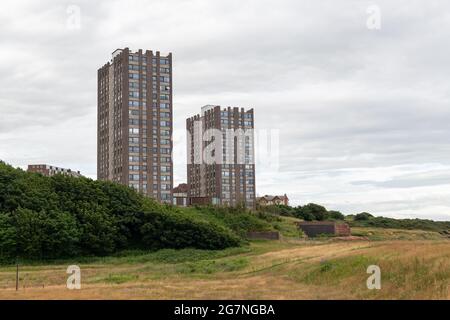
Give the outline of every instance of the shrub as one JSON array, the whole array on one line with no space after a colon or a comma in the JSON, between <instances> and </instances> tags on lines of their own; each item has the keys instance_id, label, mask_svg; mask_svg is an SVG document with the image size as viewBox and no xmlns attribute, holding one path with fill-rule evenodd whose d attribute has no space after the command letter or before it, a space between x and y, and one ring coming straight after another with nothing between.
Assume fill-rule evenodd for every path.
<instances>
[{"instance_id":1,"label":"shrub","mask_svg":"<svg viewBox=\"0 0 450 320\"><path fill-rule=\"evenodd\" d=\"M222 249L233 246L239 245L240 239L229 231L214 224L203 221L196 221L179 213L169 212L171 213L164 213L153 210L149 210L144 213L144 222L140 230L142 234L142 239L145 246L153 249L170 248L178 249L187 247L201 249Z\"/></svg>"},{"instance_id":2,"label":"shrub","mask_svg":"<svg viewBox=\"0 0 450 320\"><path fill-rule=\"evenodd\" d=\"M373 218L373 214L372 216L371 214L366 212L361 212L363 213L359 213L354 216L354 220L358 221L359 220L370 220L368 219Z\"/></svg>"},{"instance_id":3,"label":"shrub","mask_svg":"<svg viewBox=\"0 0 450 320\"><path fill-rule=\"evenodd\" d=\"M258 211L261 212L266 213L275 214L283 216L294 216L294 208L291 207L286 205L270 205L266 206L262 206L258 208Z\"/></svg>"},{"instance_id":4,"label":"shrub","mask_svg":"<svg viewBox=\"0 0 450 320\"><path fill-rule=\"evenodd\" d=\"M327 219L328 217L328 213L325 207L312 203L310 203L302 207L297 207L296 212L296 216L306 221L310 221L315 220L322 221Z\"/></svg>"},{"instance_id":5,"label":"shrub","mask_svg":"<svg viewBox=\"0 0 450 320\"><path fill-rule=\"evenodd\" d=\"M205 214L205 216L211 216L213 217L222 224L244 238L245 238L247 232L252 231L267 231L273 229L266 219L270 219L268 215L263 213L253 212L243 207L223 207L207 206L197 209Z\"/></svg>"},{"instance_id":6,"label":"shrub","mask_svg":"<svg viewBox=\"0 0 450 320\"><path fill-rule=\"evenodd\" d=\"M338 211L335 211L331 210L333 211L328 211L328 216L330 219L339 220L344 220L345 218L345 217L342 213Z\"/></svg>"}]
</instances>

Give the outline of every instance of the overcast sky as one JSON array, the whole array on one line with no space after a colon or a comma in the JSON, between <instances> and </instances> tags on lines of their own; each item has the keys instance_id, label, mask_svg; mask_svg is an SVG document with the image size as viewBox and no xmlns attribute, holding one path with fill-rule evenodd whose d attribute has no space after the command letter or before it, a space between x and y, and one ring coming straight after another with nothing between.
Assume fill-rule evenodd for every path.
<instances>
[{"instance_id":1,"label":"overcast sky","mask_svg":"<svg viewBox=\"0 0 450 320\"><path fill-rule=\"evenodd\" d=\"M254 108L256 130L270 130L279 147L278 166L268 164L265 157L258 159L256 182L258 195L287 193L293 205L315 202L348 214L365 211L384 216L450 219L450 4L447 0L327 1L204 0L88 1L17 1L2 2L0 15L0 160L25 168L28 163L46 163L75 169L92 178L96 177L96 85L97 69L107 62L115 48L148 49L173 53L174 74L175 184L185 181L185 119L199 112L204 104Z\"/></svg>"}]
</instances>

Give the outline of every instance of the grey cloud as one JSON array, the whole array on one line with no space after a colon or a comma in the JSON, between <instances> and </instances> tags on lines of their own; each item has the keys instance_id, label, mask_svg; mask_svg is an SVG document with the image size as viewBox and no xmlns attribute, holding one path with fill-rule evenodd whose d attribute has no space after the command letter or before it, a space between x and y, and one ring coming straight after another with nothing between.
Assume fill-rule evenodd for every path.
<instances>
[{"instance_id":1,"label":"grey cloud","mask_svg":"<svg viewBox=\"0 0 450 320\"><path fill-rule=\"evenodd\" d=\"M396 176L392 177L392 179L385 181L375 181L367 180L355 181L351 184L358 185L369 185L377 187L390 188L413 188L418 187L431 186L450 185L450 171L439 171L435 172L426 172L411 174Z\"/></svg>"},{"instance_id":2,"label":"grey cloud","mask_svg":"<svg viewBox=\"0 0 450 320\"><path fill-rule=\"evenodd\" d=\"M254 107L257 129L280 129L280 169L272 171L257 170L257 193L290 193L293 204L320 201L350 211L371 211L393 214L392 205L405 214L407 208L417 209L418 214L450 217L450 203L440 196L434 195L424 203L420 198L420 187L432 188L437 194L449 175L421 177L422 168L405 173L398 167L428 165L433 173L450 165L449 127L450 115L450 88L448 84L450 47L447 40L450 36L449 4L443 1L377 1L382 13L381 31L371 31L366 28L366 9L374 1L348 1L337 4L334 0L316 2L287 0L275 3L267 0L239 1L174 0L130 1L43 1L16 1L3 4L0 20L0 159L21 166L40 160L81 170L94 177L96 169L96 70L109 59L112 51L118 47L147 48L174 53L174 127L185 128L185 118L199 112L201 106L208 103ZM81 8L81 30L66 29L67 6L73 4ZM181 154L176 154L175 182L185 181L185 168ZM371 169L385 173L385 186L371 176L357 177L358 173L368 175ZM360 189L374 192L357 203L336 200L361 196ZM384 191L398 192L398 200L383 205ZM407 189L418 198L411 200L398 189ZM185 148L184 142L175 144L176 149Z\"/></svg>"}]
</instances>

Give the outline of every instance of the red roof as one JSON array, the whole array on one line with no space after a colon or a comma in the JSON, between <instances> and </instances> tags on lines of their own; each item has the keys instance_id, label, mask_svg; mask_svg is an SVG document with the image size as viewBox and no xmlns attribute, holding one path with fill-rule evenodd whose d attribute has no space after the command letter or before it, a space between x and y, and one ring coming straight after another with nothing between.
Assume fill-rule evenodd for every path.
<instances>
[{"instance_id":1,"label":"red roof","mask_svg":"<svg viewBox=\"0 0 450 320\"><path fill-rule=\"evenodd\" d=\"M188 191L188 185L186 183L182 183L177 186L178 187L173 188L173 193L187 193Z\"/></svg>"},{"instance_id":2,"label":"red roof","mask_svg":"<svg viewBox=\"0 0 450 320\"><path fill-rule=\"evenodd\" d=\"M260 199L264 199L268 201L272 201L276 199L282 200L285 201L283 200L288 200L288 198L286 194L280 196L276 195L274 196L270 195L266 195L260 198Z\"/></svg>"}]
</instances>

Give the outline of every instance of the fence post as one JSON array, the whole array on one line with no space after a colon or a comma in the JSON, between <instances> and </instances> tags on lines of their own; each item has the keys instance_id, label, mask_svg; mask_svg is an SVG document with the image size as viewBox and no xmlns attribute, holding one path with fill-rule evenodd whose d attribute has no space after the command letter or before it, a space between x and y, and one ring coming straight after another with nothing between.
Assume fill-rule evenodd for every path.
<instances>
[{"instance_id":1,"label":"fence post","mask_svg":"<svg viewBox=\"0 0 450 320\"><path fill-rule=\"evenodd\" d=\"M19 285L19 264L17 260L16 262L16 291L18 291Z\"/></svg>"}]
</instances>

